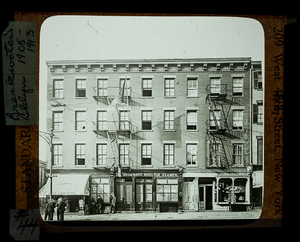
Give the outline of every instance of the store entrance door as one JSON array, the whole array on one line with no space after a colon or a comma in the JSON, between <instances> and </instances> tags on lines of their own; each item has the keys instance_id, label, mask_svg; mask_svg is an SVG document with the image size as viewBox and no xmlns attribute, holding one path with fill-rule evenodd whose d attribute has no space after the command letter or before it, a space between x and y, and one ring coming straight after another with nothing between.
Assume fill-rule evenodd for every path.
<instances>
[{"instance_id":1,"label":"store entrance door","mask_svg":"<svg viewBox=\"0 0 300 242\"><path fill-rule=\"evenodd\" d=\"M213 200L212 185L202 184L199 187L199 201L200 211L208 210L212 210L213 207L212 202Z\"/></svg>"},{"instance_id":2,"label":"store entrance door","mask_svg":"<svg viewBox=\"0 0 300 242\"><path fill-rule=\"evenodd\" d=\"M129 211L133 209L132 189L133 183L131 180L128 181L124 179L117 179L116 182L116 209L120 211Z\"/></svg>"},{"instance_id":3,"label":"store entrance door","mask_svg":"<svg viewBox=\"0 0 300 242\"><path fill-rule=\"evenodd\" d=\"M192 182L184 182L184 187L183 192L184 190L183 199L184 209L187 210L194 210L194 197L195 199L194 192L194 183Z\"/></svg>"},{"instance_id":4,"label":"store entrance door","mask_svg":"<svg viewBox=\"0 0 300 242\"><path fill-rule=\"evenodd\" d=\"M151 210L153 209L152 202L152 179L146 179L136 178L136 200L135 198L136 203L135 205L136 211Z\"/></svg>"}]
</instances>

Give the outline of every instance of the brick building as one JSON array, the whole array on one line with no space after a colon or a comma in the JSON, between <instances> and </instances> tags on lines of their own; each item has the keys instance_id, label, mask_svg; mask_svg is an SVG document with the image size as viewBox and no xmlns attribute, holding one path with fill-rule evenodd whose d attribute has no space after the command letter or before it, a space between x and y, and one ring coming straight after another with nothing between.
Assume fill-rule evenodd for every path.
<instances>
[{"instance_id":1,"label":"brick building","mask_svg":"<svg viewBox=\"0 0 300 242\"><path fill-rule=\"evenodd\" d=\"M117 198L116 209L136 211L167 211L190 210L196 211L213 210L227 210L229 203L237 205L248 206L251 202L252 143L254 137L251 132L253 102L251 101L253 77L253 63L251 58L206 58L202 59L134 60L70 61L48 61L47 118L47 130L53 129L52 153L47 151L47 160L52 162L53 180L53 195L63 195L68 197L71 210L75 208L82 197L96 200L100 194L107 206L110 201L110 195L113 191ZM47 194L47 188L47 183L42 191ZM259 62L255 62L256 68L261 68ZM51 168L48 161L46 171Z\"/></svg>"}]
</instances>

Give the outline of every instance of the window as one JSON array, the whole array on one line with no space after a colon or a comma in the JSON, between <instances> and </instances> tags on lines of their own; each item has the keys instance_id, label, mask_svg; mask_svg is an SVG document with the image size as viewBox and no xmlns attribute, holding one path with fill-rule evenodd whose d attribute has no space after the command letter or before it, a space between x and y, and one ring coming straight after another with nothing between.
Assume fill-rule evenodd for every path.
<instances>
[{"instance_id":1,"label":"window","mask_svg":"<svg viewBox=\"0 0 300 242\"><path fill-rule=\"evenodd\" d=\"M120 111L120 130L129 130L129 112L127 111Z\"/></svg>"},{"instance_id":2,"label":"window","mask_svg":"<svg viewBox=\"0 0 300 242\"><path fill-rule=\"evenodd\" d=\"M120 164L123 165L129 165L129 144L120 144L119 147L119 154Z\"/></svg>"},{"instance_id":3,"label":"window","mask_svg":"<svg viewBox=\"0 0 300 242\"><path fill-rule=\"evenodd\" d=\"M196 165L197 163L197 144L187 144L187 150L186 155L187 165Z\"/></svg>"},{"instance_id":4,"label":"window","mask_svg":"<svg viewBox=\"0 0 300 242\"><path fill-rule=\"evenodd\" d=\"M242 96L243 94L243 78L242 78L237 77L233 78L233 96Z\"/></svg>"},{"instance_id":5,"label":"window","mask_svg":"<svg viewBox=\"0 0 300 242\"><path fill-rule=\"evenodd\" d=\"M188 78L187 83L187 96L190 97L197 97L198 95L198 79L196 78Z\"/></svg>"},{"instance_id":6,"label":"window","mask_svg":"<svg viewBox=\"0 0 300 242\"><path fill-rule=\"evenodd\" d=\"M76 144L75 147L75 165L85 165L85 144Z\"/></svg>"},{"instance_id":7,"label":"window","mask_svg":"<svg viewBox=\"0 0 300 242\"><path fill-rule=\"evenodd\" d=\"M110 194L109 179L107 178L92 178L91 189L91 197L94 198L94 199L96 202L99 194L103 200L104 203L110 203Z\"/></svg>"},{"instance_id":8,"label":"window","mask_svg":"<svg viewBox=\"0 0 300 242\"><path fill-rule=\"evenodd\" d=\"M107 79L98 79L98 96L101 97L107 97L108 95L107 83Z\"/></svg>"},{"instance_id":9,"label":"window","mask_svg":"<svg viewBox=\"0 0 300 242\"><path fill-rule=\"evenodd\" d=\"M221 79L219 78L210 78L210 93L211 95L215 95L220 94L221 88Z\"/></svg>"},{"instance_id":10,"label":"window","mask_svg":"<svg viewBox=\"0 0 300 242\"><path fill-rule=\"evenodd\" d=\"M56 98L63 98L63 79L54 79L53 82L53 97Z\"/></svg>"},{"instance_id":11,"label":"window","mask_svg":"<svg viewBox=\"0 0 300 242\"><path fill-rule=\"evenodd\" d=\"M142 81L142 96L145 97L152 97L152 79L150 78L143 78Z\"/></svg>"},{"instance_id":12,"label":"window","mask_svg":"<svg viewBox=\"0 0 300 242\"><path fill-rule=\"evenodd\" d=\"M243 129L243 110L233 110L233 129L235 130L239 130Z\"/></svg>"},{"instance_id":13,"label":"window","mask_svg":"<svg viewBox=\"0 0 300 242\"><path fill-rule=\"evenodd\" d=\"M219 127L220 129L220 117L221 111L219 110L213 110L215 111L210 110L210 130L215 130Z\"/></svg>"},{"instance_id":14,"label":"window","mask_svg":"<svg viewBox=\"0 0 300 242\"><path fill-rule=\"evenodd\" d=\"M174 144L164 144L164 165L174 165Z\"/></svg>"},{"instance_id":15,"label":"window","mask_svg":"<svg viewBox=\"0 0 300 242\"><path fill-rule=\"evenodd\" d=\"M263 163L263 139L264 138L260 137L258 138L257 139L257 165L262 165Z\"/></svg>"},{"instance_id":16,"label":"window","mask_svg":"<svg viewBox=\"0 0 300 242\"><path fill-rule=\"evenodd\" d=\"M188 110L187 113L187 130L197 130L197 110Z\"/></svg>"},{"instance_id":17,"label":"window","mask_svg":"<svg viewBox=\"0 0 300 242\"><path fill-rule=\"evenodd\" d=\"M53 144L53 150L52 161L52 165L62 165L62 144Z\"/></svg>"},{"instance_id":18,"label":"window","mask_svg":"<svg viewBox=\"0 0 300 242\"><path fill-rule=\"evenodd\" d=\"M126 78L120 78L120 88L123 90L124 87L124 97L130 97L131 95L130 79L128 78L124 79ZM125 81L126 79L126 83Z\"/></svg>"},{"instance_id":19,"label":"window","mask_svg":"<svg viewBox=\"0 0 300 242\"><path fill-rule=\"evenodd\" d=\"M86 115L85 111L76 111L75 114L76 115L75 120L76 118L75 123L76 123L75 130L85 130L86 123L85 118L85 113Z\"/></svg>"},{"instance_id":20,"label":"window","mask_svg":"<svg viewBox=\"0 0 300 242\"><path fill-rule=\"evenodd\" d=\"M169 97L173 97L175 95L174 88L175 90L174 82L175 84L175 79L173 78L165 78L164 83L165 81L164 85L165 84L164 96Z\"/></svg>"},{"instance_id":21,"label":"window","mask_svg":"<svg viewBox=\"0 0 300 242\"><path fill-rule=\"evenodd\" d=\"M174 179L157 179L156 192L156 201L178 201L178 181Z\"/></svg>"},{"instance_id":22,"label":"window","mask_svg":"<svg viewBox=\"0 0 300 242\"><path fill-rule=\"evenodd\" d=\"M220 143L210 143L209 146L210 150L209 148L210 154L210 164L208 165L213 166L219 166L220 164Z\"/></svg>"},{"instance_id":23,"label":"window","mask_svg":"<svg viewBox=\"0 0 300 242\"><path fill-rule=\"evenodd\" d=\"M253 73L254 79L254 88L258 90L262 90L263 89L262 80L262 72L260 71L256 71Z\"/></svg>"},{"instance_id":24,"label":"window","mask_svg":"<svg viewBox=\"0 0 300 242\"><path fill-rule=\"evenodd\" d=\"M103 165L107 164L107 144L97 144L97 165Z\"/></svg>"},{"instance_id":25,"label":"window","mask_svg":"<svg viewBox=\"0 0 300 242\"><path fill-rule=\"evenodd\" d=\"M233 144L233 165L236 166L243 166L243 145L241 144Z\"/></svg>"},{"instance_id":26,"label":"window","mask_svg":"<svg viewBox=\"0 0 300 242\"><path fill-rule=\"evenodd\" d=\"M259 124L263 124L263 118L264 120L263 113L263 103L261 100L259 103L255 104L253 104L253 123Z\"/></svg>"},{"instance_id":27,"label":"window","mask_svg":"<svg viewBox=\"0 0 300 242\"><path fill-rule=\"evenodd\" d=\"M152 148L152 145L150 144L142 144L142 158L141 165L151 165Z\"/></svg>"},{"instance_id":28,"label":"window","mask_svg":"<svg viewBox=\"0 0 300 242\"><path fill-rule=\"evenodd\" d=\"M54 112L53 113L53 130L63 130L63 111L56 111Z\"/></svg>"},{"instance_id":29,"label":"window","mask_svg":"<svg viewBox=\"0 0 300 242\"><path fill-rule=\"evenodd\" d=\"M152 130L152 120L151 115L152 117L152 111L142 111L142 130Z\"/></svg>"},{"instance_id":30,"label":"window","mask_svg":"<svg viewBox=\"0 0 300 242\"><path fill-rule=\"evenodd\" d=\"M76 82L76 97L86 97L86 80L84 79L77 79Z\"/></svg>"},{"instance_id":31,"label":"window","mask_svg":"<svg viewBox=\"0 0 300 242\"><path fill-rule=\"evenodd\" d=\"M164 111L164 129L167 130L173 130L175 129L174 122L174 115L175 111L173 110L168 110Z\"/></svg>"},{"instance_id":32,"label":"window","mask_svg":"<svg viewBox=\"0 0 300 242\"><path fill-rule=\"evenodd\" d=\"M97 114L97 130L107 130L107 112L105 111L98 111Z\"/></svg>"}]
</instances>

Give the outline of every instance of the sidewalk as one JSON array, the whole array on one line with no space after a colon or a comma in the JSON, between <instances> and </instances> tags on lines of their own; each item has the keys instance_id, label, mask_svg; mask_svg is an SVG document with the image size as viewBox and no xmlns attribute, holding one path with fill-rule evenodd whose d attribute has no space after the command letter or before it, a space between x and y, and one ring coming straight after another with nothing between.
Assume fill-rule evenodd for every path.
<instances>
[{"instance_id":1,"label":"sidewalk","mask_svg":"<svg viewBox=\"0 0 300 242\"><path fill-rule=\"evenodd\" d=\"M124 211L120 213L108 214L83 215L83 212L65 213L64 220L67 221L122 221L131 220L135 221L152 220L210 220L243 219L259 219L261 212L261 208L257 208L253 211L238 211L234 212L224 211L216 211L194 212L185 212L181 213L171 212L158 213L154 212L144 212L140 213L136 212L128 212ZM56 214L54 214L54 221L56 221Z\"/></svg>"}]
</instances>

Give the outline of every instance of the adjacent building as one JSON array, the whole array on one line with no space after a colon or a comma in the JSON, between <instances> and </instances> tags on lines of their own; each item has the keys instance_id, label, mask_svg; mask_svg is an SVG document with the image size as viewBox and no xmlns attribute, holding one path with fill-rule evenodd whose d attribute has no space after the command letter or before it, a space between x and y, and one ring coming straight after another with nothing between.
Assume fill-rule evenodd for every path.
<instances>
[{"instance_id":1,"label":"adjacent building","mask_svg":"<svg viewBox=\"0 0 300 242\"><path fill-rule=\"evenodd\" d=\"M110 194L114 193L117 199L116 211L173 211L190 210L194 211L217 210L227 210L232 206L246 208L252 204L254 199L262 201L261 181L263 160L263 107L261 63L252 61L251 58L204 58L202 59L112 60L90 61L48 61L47 122L48 132L53 128L52 151L47 153L47 173L52 165L53 181L53 195L67 196L72 211L78 206L79 200L91 201L100 195L107 206L110 202ZM49 181L41 190L40 194L49 194Z\"/></svg>"}]
</instances>

